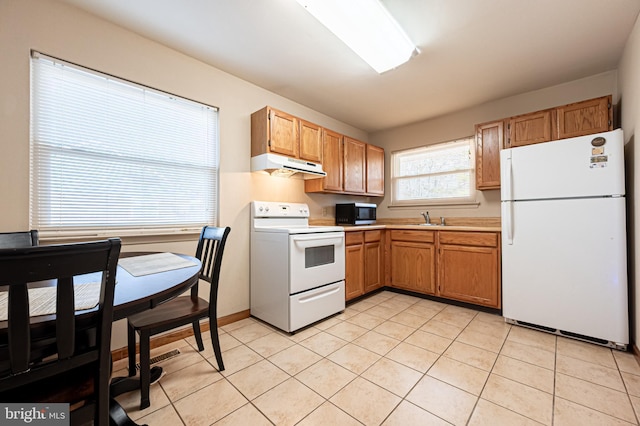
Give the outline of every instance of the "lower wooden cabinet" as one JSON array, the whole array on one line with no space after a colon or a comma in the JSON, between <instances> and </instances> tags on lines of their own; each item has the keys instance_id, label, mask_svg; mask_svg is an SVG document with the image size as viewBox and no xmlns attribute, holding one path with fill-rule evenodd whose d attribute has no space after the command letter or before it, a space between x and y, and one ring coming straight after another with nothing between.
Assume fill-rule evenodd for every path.
<instances>
[{"instance_id":1,"label":"lower wooden cabinet","mask_svg":"<svg viewBox=\"0 0 640 426\"><path fill-rule=\"evenodd\" d=\"M361 231L357 232L349 232L345 233L345 299L349 300L364 294L364 251L363 247L364 237L364 232Z\"/></svg>"},{"instance_id":2,"label":"lower wooden cabinet","mask_svg":"<svg viewBox=\"0 0 640 426\"><path fill-rule=\"evenodd\" d=\"M494 308L500 308L501 303L499 234L495 233L473 232L449 232L443 231L439 233L438 266L439 275L438 286L438 296L481 305Z\"/></svg>"},{"instance_id":3,"label":"lower wooden cabinet","mask_svg":"<svg viewBox=\"0 0 640 426\"><path fill-rule=\"evenodd\" d=\"M391 286L426 294L435 294L435 258L435 231L430 231L391 230L390 234L391 276Z\"/></svg>"},{"instance_id":4,"label":"lower wooden cabinet","mask_svg":"<svg viewBox=\"0 0 640 426\"><path fill-rule=\"evenodd\" d=\"M346 256L345 299L349 300L387 285L392 287L488 307L497 309L501 308L501 291L500 232L424 230L371 230L369 231L349 231L345 233L346 246L345 251Z\"/></svg>"},{"instance_id":5,"label":"lower wooden cabinet","mask_svg":"<svg viewBox=\"0 0 640 426\"><path fill-rule=\"evenodd\" d=\"M379 230L372 230L370 231L354 231L346 232L345 237L345 299L349 300L384 286L384 254L383 231Z\"/></svg>"},{"instance_id":6,"label":"lower wooden cabinet","mask_svg":"<svg viewBox=\"0 0 640 426\"><path fill-rule=\"evenodd\" d=\"M500 234L496 232L454 231L430 231L390 230L389 234L390 259L389 286L398 288L498 309L501 305L500 252Z\"/></svg>"},{"instance_id":7,"label":"lower wooden cabinet","mask_svg":"<svg viewBox=\"0 0 640 426\"><path fill-rule=\"evenodd\" d=\"M364 294L384 286L384 255L383 230L364 231Z\"/></svg>"}]
</instances>

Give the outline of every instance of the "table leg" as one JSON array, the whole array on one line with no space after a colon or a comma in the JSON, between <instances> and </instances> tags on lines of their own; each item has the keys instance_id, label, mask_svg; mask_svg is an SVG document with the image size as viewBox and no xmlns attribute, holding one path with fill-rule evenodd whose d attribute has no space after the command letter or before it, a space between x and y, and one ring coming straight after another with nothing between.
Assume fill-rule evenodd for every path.
<instances>
[{"instance_id":1,"label":"table leg","mask_svg":"<svg viewBox=\"0 0 640 426\"><path fill-rule=\"evenodd\" d=\"M110 419L110 426L140 426L132 420L127 414L126 412L115 399L111 398L110 403L109 413ZM139 425L142 426L147 426L145 425Z\"/></svg>"}]
</instances>

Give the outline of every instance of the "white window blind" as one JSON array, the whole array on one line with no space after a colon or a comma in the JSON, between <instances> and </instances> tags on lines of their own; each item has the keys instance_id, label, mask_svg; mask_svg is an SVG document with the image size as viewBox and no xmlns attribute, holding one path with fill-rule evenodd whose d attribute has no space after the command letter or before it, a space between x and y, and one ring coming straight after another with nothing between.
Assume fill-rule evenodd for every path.
<instances>
[{"instance_id":1,"label":"white window blind","mask_svg":"<svg viewBox=\"0 0 640 426\"><path fill-rule=\"evenodd\" d=\"M218 112L215 108L142 86L34 52L32 56L31 97L30 226L50 235L127 235L190 232L206 224L215 224L217 220L218 166Z\"/></svg>"},{"instance_id":2,"label":"white window blind","mask_svg":"<svg viewBox=\"0 0 640 426\"><path fill-rule=\"evenodd\" d=\"M392 153L392 205L444 204L469 203L475 201L475 165L473 137Z\"/></svg>"}]
</instances>

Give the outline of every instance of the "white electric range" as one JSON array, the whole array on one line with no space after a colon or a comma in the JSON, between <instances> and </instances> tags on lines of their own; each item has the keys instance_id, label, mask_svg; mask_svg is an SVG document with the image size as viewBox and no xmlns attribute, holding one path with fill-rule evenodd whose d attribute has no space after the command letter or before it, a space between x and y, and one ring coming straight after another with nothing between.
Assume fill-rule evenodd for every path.
<instances>
[{"instance_id":1,"label":"white electric range","mask_svg":"<svg viewBox=\"0 0 640 426\"><path fill-rule=\"evenodd\" d=\"M251 205L251 315L288 332L293 332L297 330L345 309L345 240L343 228L338 226L308 226L309 207L302 203L290 203L254 201Z\"/></svg>"}]
</instances>

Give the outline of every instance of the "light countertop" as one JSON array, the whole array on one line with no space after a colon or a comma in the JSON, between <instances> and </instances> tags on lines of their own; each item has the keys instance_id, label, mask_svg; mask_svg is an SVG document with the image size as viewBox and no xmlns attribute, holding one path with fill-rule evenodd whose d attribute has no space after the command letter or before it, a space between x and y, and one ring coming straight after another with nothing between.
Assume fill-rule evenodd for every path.
<instances>
[{"instance_id":1,"label":"light countertop","mask_svg":"<svg viewBox=\"0 0 640 426\"><path fill-rule=\"evenodd\" d=\"M450 218L445 218L446 225L443 226L438 224L428 225L421 225L421 218L378 219L376 223L372 225L351 225L343 226L346 232L374 230L382 230L386 229L393 230L446 231L490 232L501 232L501 223L499 217L452 217ZM310 224L315 225L335 225L335 219L310 219Z\"/></svg>"},{"instance_id":2,"label":"light countertop","mask_svg":"<svg viewBox=\"0 0 640 426\"><path fill-rule=\"evenodd\" d=\"M373 225L367 225L345 226L344 227L345 232L363 231L383 229L396 230L407 230L430 231L457 231L480 232L501 232L501 228L497 226L467 225L433 225L403 224L377 224Z\"/></svg>"}]
</instances>

